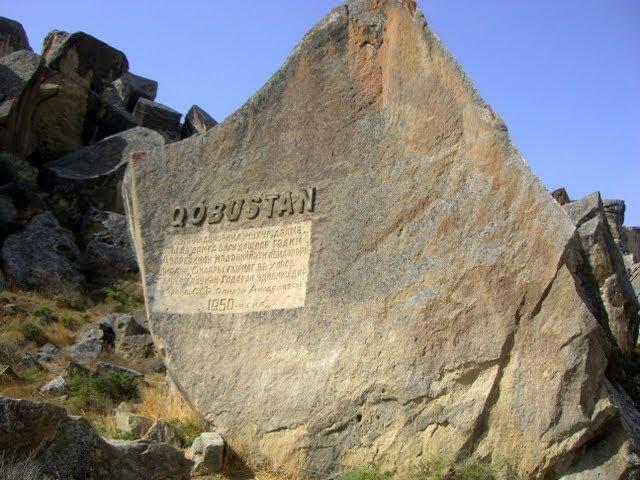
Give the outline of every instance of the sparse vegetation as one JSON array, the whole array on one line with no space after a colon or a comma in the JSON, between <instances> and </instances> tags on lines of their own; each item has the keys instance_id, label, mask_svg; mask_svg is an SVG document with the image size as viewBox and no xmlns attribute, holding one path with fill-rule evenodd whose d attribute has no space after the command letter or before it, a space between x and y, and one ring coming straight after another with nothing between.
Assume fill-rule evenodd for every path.
<instances>
[{"instance_id":1,"label":"sparse vegetation","mask_svg":"<svg viewBox=\"0 0 640 480\"><path fill-rule=\"evenodd\" d=\"M339 479L342 480L389 480L392 478L390 473L380 471L377 467L373 466L368 467L360 468L352 470L342 475Z\"/></svg>"},{"instance_id":2,"label":"sparse vegetation","mask_svg":"<svg viewBox=\"0 0 640 480\"><path fill-rule=\"evenodd\" d=\"M75 318L68 315L61 315L58 320L65 328L69 330L74 331L79 327L79 323Z\"/></svg>"},{"instance_id":3,"label":"sparse vegetation","mask_svg":"<svg viewBox=\"0 0 640 480\"><path fill-rule=\"evenodd\" d=\"M193 441L198 435L204 431L203 427L196 414L190 406L180 397L169 395L166 388L162 387L147 387L142 389L140 397L141 401L138 407L139 413L143 416L153 420L164 419L173 425L181 432L185 439L185 446L190 446Z\"/></svg>"},{"instance_id":4,"label":"sparse vegetation","mask_svg":"<svg viewBox=\"0 0 640 480\"><path fill-rule=\"evenodd\" d=\"M25 340L33 342L39 345L45 343L45 337L43 333L41 325L34 319L31 318L24 321L18 323L18 329L24 338Z\"/></svg>"},{"instance_id":5,"label":"sparse vegetation","mask_svg":"<svg viewBox=\"0 0 640 480\"><path fill-rule=\"evenodd\" d=\"M142 302L142 298L135 285L134 285L129 282L119 282L103 289L107 303L115 312L122 313L130 313L140 308Z\"/></svg>"},{"instance_id":6,"label":"sparse vegetation","mask_svg":"<svg viewBox=\"0 0 640 480\"><path fill-rule=\"evenodd\" d=\"M94 373L82 373L78 372L72 375L69 379L69 395L73 400L76 407L87 409L98 412L108 412L117 403L126 400L130 400L138 397L138 386L136 378L128 374L115 371L110 371L103 375L99 375Z\"/></svg>"},{"instance_id":7,"label":"sparse vegetation","mask_svg":"<svg viewBox=\"0 0 640 480\"><path fill-rule=\"evenodd\" d=\"M31 314L34 318L43 317L52 317L53 315L53 310L49 307L45 305L37 307L33 310Z\"/></svg>"}]
</instances>

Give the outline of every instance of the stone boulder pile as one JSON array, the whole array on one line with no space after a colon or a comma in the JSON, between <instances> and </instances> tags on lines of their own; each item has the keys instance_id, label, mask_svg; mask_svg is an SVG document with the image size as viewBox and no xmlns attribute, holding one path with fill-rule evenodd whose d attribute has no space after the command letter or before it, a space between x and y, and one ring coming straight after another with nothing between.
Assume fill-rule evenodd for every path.
<instances>
[{"instance_id":1,"label":"stone boulder pile","mask_svg":"<svg viewBox=\"0 0 640 480\"><path fill-rule=\"evenodd\" d=\"M2 265L0 289L7 284L16 288L41 290L48 294L67 296L69 301L81 302L83 296L138 271L137 263L126 226L121 188L125 167L132 152L156 148L208 130L217 124L204 110L194 105L186 115L184 124L180 123L181 114L155 101L158 89L157 82L130 72L128 59L123 52L84 32L69 33L55 30L47 36L40 54L33 52L23 27L15 21L0 17L0 238Z\"/></svg>"}]
</instances>

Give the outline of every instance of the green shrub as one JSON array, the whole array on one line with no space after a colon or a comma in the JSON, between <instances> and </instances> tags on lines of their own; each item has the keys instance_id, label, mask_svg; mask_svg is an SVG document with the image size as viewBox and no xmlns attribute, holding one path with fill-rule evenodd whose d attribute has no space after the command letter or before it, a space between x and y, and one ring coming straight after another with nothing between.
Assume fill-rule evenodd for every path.
<instances>
[{"instance_id":1,"label":"green shrub","mask_svg":"<svg viewBox=\"0 0 640 480\"><path fill-rule=\"evenodd\" d=\"M43 344L45 340L41 325L37 321L33 319L28 319L24 321L19 323L18 328L20 332L26 340L39 344Z\"/></svg>"},{"instance_id":2,"label":"green shrub","mask_svg":"<svg viewBox=\"0 0 640 480\"><path fill-rule=\"evenodd\" d=\"M339 479L342 480L391 480L391 474L382 472L375 466L369 466L371 467L360 468L352 470L342 475Z\"/></svg>"},{"instance_id":3,"label":"green shrub","mask_svg":"<svg viewBox=\"0 0 640 480\"><path fill-rule=\"evenodd\" d=\"M131 313L140 307L142 300L141 296L136 291L134 286L126 282L120 282L122 283L117 283L103 289L106 298L106 302L112 307L114 311L121 313Z\"/></svg>"},{"instance_id":4,"label":"green shrub","mask_svg":"<svg viewBox=\"0 0 640 480\"><path fill-rule=\"evenodd\" d=\"M19 371L19 376L23 379L31 383L39 383L43 382L46 378L46 372L36 368L37 369L28 369Z\"/></svg>"},{"instance_id":5,"label":"green shrub","mask_svg":"<svg viewBox=\"0 0 640 480\"><path fill-rule=\"evenodd\" d=\"M495 480L498 478L496 473L492 467L488 464L473 460L469 460L459 463L452 463L442 456L434 456L420 462L413 470L410 476L411 480ZM508 480L518 480L517 476L510 473L507 477Z\"/></svg>"},{"instance_id":6,"label":"green shrub","mask_svg":"<svg viewBox=\"0 0 640 480\"><path fill-rule=\"evenodd\" d=\"M40 317L49 317L53 316L53 312L52 309L47 306L40 306L35 309L31 312L31 316L35 318Z\"/></svg>"},{"instance_id":7,"label":"green shrub","mask_svg":"<svg viewBox=\"0 0 640 480\"><path fill-rule=\"evenodd\" d=\"M75 330L79 327L77 320L67 315L61 315L59 318L59 322L66 328L69 330Z\"/></svg>"},{"instance_id":8,"label":"green shrub","mask_svg":"<svg viewBox=\"0 0 640 480\"><path fill-rule=\"evenodd\" d=\"M138 394L138 388L137 379L133 376L129 374L115 371L110 371L103 375L92 373L76 373L69 378L69 395L81 406L99 411L104 411L110 409L115 403L136 398Z\"/></svg>"}]
</instances>

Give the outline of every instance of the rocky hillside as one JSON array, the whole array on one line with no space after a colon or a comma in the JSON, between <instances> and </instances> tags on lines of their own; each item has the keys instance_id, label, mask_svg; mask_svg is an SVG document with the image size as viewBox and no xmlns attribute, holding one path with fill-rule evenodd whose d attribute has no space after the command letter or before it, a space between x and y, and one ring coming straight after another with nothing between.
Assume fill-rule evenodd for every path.
<instances>
[{"instance_id":1,"label":"rocky hillside","mask_svg":"<svg viewBox=\"0 0 640 480\"><path fill-rule=\"evenodd\" d=\"M148 479L219 478L380 480L394 478L413 480L640 478L640 359L637 346L640 303L640 228L624 226L625 201L603 199L599 192L573 201L563 188L551 192L556 204L544 192L542 218L561 205L577 233L560 255L566 276L595 320L589 331L577 320L564 330L562 324L579 302L548 296L561 271L556 262L543 272L551 276L538 303L524 296L511 321L529 307L533 320L548 301L562 310L549 322L532 328L529 338L507 332L495 358L478 360L475 348L506 332L493 331L466 343L455 334L458 355L433 354L437 362L471 356L460 366L449 368L429 387L442 402L427 408L424 394L402 403L384 389L356 398L365 413L352 414L347 399L336 409L346 417L307 425L314 437L276 423L294 413L325 412L336 398L325 390L331 379L319 386L326 403L310 405L304 412L294 400L291 405L263 403L262 390L276 389L276 381L242 395L218 396L231 381L257 382L256 370L241 355L256 348L250 334L260 328L248 323L245 350L226 363L206 366L234 378L217 384L203 380L198 347L214 343L148 321L137 262L127 222L122 191L125 171L134 152L153 152L151 163L172 152L195 164L202 159L192 152L240 139L232 129L266 109L259 97L221 126L196 104L184 115L155 101L158 83L129 71L127 55L88 34L53 31L46 38L40 54L34 52L20 23L0 18L0 479ZM352 17L330 36L322 23L295 54L303 60L277 75L266 91L277 90L289 78L313 63L312 83L339 81L316 71L322 63L316 52L337 53L347 24L354 43L377 51L382 44L375 16ZM509 432L510 438L488 435L515 412L513 404L499 404L500 387L510 374L518 392L541 408L524 405L517 415L535 417L542 409L551 420L546 431ZM363 113L379 104L376 75L366 67L369 56L349 51L357 60L349 71L359 79L356 86L372 94L347 108ZM557 327L568 339L559 349L567 353L565 369L534 361L531 349L547 350L541 338ZM419 423L435 417L430 443L443 455L418 456L399 468L391 459L405 455L429 429ZM362 362L358 371L370 371L373 384L384 378L385 357L382 346L375 362ZM312 464L289 470L283 453L305 451ZM544 397L527 382L531 373L540 374L535 385L558 385L553 399ZM280 391L290 395L295 376L283 366ZM336 175L336 184L349 173L341 164L330 171L322 164L322 175ZM312 110L332 119L320 101L326 88L305 97L319 100ZM402 140L418 150L431 142L408 134ZM258 150L268 143L277 129L250 140ZM340 451L364 451L348 465L340 463ZM415 421L393 424L402 408L410 409ZM288 105L269 100L283 110L252 124L268 126ZM368 267L355 272L348 285L375 274ZM483 401L503 408L504 420L485 410ZM252 170L246 175L260 184L269 168ZM467 293L484 278L469 272L466 288ZM302 80L277 98L295 99ZM432 97L425 104L443 114L449 110ZM368 225L350 228L354 238L364 237ZM399 378L395 363L388 368L389 385ZM399 348L396 357L410 364L413 357ZM272 345L284 337L269 326ZM448 307L440 312L455 319L460 312ZM450 141L443 129L432 143ZM332 145L338 135L329 139L317 131L320 140ZM403 107L396 112L399 117L417 110ZM312 332L319 320L313 317L305 328ZM488 386L477 387L485 368ZM535 441L545 453L527 451ZM508 458L496 458L499 451L515 452ZM519 356L528 359L521 364L508 363ZM507 131L492 118L492 129ZM274 461L262 454L268 444ZM330 344L356 339L345 335ZM456 236L443 224L442 235ZM576 294L570 287L556 296ZM500 450L496 443L510 443L509 449ZM407 226L416 218L404 212ZM526 276L526 264L514 274ZM454 454L446 446L461 444ZM378 312L365 308L365 318ZM366 29L356 22L373 21ZM259 403L252 411L243 404ZM176 359L176 344L184 355ZM541 238L554 232L535 232ZM179 382L166 373L167 365ZM353 365L353 355L342 368Z\"/></svg>"}]
</instances>

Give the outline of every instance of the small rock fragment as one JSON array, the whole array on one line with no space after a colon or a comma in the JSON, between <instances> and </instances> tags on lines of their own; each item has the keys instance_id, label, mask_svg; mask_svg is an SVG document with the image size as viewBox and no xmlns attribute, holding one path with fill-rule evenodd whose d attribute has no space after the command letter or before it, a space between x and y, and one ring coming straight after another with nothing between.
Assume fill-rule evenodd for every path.
<instances>
[{"instance_id":1,"label":"small rock fragment","mask_svg":"<svg viewBox=\"0 0 640 480\"><path fill-rule=\"evenodd\" d=\"M182 127L181 134L183 139L199 133L203 133L216 126L219 123L214 119L205 111L196 105L193 105L186 114L184 123Z\"/></svg>"},{"instance_id":2,"label":"small rock fragment","mask_svg":"<svg viewBox=\"0 0 640 480\"><path fill-rule=\"evenodd\" d=\"M149 429L143 438L145 440L169 444L177 448L181 448L185 441L184 437L178 429L169 423L161 419L157 419Z\"/></svg>"},{"instance_id":3,"label":"small rock fragment","mask_svg":"<svg viewBox=\"0 0 640 480\"><path fill-rule=\"evenodd\" d=\"M167 142L173 142L180 139L179 125L181 114L167 106L152 101L145 98L140 98L137 103L133 111L133 115L141 126L154 130L161 134Z\"/></svg>"},{"instance_id":4,"label":"small rock fragment","mask_svg":"<svg viewBox=\"0 0 640 480\"><path fill-rule=\"evenodd\" d=\"M192 456L195 462L193 470L194 474L199 475L205 475L214 474L218 472L222 469L224 457L224 441L218 433L212 432L206 432L199 435L194 441L191 448Z\"/></svg>"}]
</instances>

